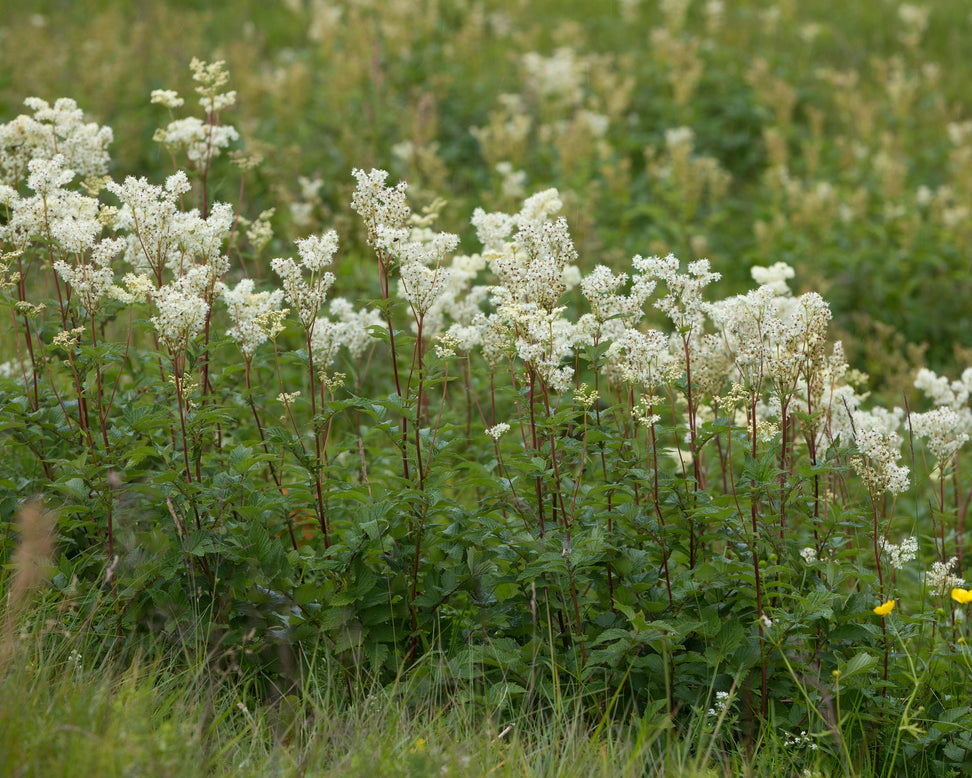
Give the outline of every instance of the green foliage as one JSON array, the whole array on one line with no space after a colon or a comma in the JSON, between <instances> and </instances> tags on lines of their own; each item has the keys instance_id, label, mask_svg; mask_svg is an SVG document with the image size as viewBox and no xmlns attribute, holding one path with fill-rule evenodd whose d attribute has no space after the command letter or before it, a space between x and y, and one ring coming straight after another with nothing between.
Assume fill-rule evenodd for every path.
<instances>
[{"instance_id":1,"label":"green foliage","mask_svg":"<svg viewBox=\"0 0 972 778\"><path fill-rule=\"evenodd\" d=\"M473 711L493 742L495 720L567 721L558 736L595 732L585 747L611 749L621 773L719 767L880 775L967 772L972 710L961 700L971 670L966 613L948 598L960 581L968 501L960 437L969 430L968 379L908 378L946 418L936 433L925 414L862 408L866 393L838 350L824 350L830 311L769 281L760 293L702 302L708 266L668 272L656 256L608 291L624 296L649 279L672 325L648 369L618 333L657 333L658 310L596 312L589 289L559 293L563 266L530 298L502 262L532 258L520 278L544 273L566 213L584 280L601 260L616 268L632 253L712 255L725 267L724 293L748 288L748 268L785 259L828 294L844 330L857 312L882 344L846 343L879 378L902 372L882 343L929 340L931 364L945 362L965 331L969 128L959 123L961 75L930 68L925 55L950 39L937 6L929 22L862 18L877 49L865 62L815 3L700 10L623 4L593 19L586 4L555 28L519 16L525 11L446 4L424 15L362 2L341 8L338 24L321 4L241 5L246 40L230 41L209 7L118 4L60 27L42 6L9 16L5 39L64 53L30 65L16 45L0 49L0 108L13 116L27 88L60 84L71 48L84 38L101 66L83 69L74 94L90 114L118 125L113 164L158 182L178 170L135 218L136 195L104 180L108 162L72 157L78 178L43 191L24 149L55 178L75 137L54 134L51 147L7 124L0 139L0 309L10 323L0 374L0 549L8 607L0 636L0 681L35 704L24 716L42 722L64 658L44 620L70 625L77 655L131 659L147 646L169 661L221 673L257 703L279 705L279 722L251 718L220 686L197 721L170 716L138 669L119 670L127 695L106 703L108 689L86 675L77 708L107 710L93 730L113 737L126 706L163 721L161 746L186 740L205 749L215 729L231 744L202 763L232 754L263 770L274 757L237 748L244 737L290 730L319 683L338 690L326 705L353 712L367 687L391 705L440 700ZM515 213L525 195L554 184L563 202L482 249L487 292L475 297L474 271L461 289L501 343L493 351L452 341L417 297L406 251L436 244L407 230L448 227L474 243L473 208ZM142 271L146 295L118 289L90 304L74 272L96 270L98 247L71 243L86 220L131 242L115 248L106 266ZM200 159L185 136L159 145L130 128L166 124L147 92L176 85L191 105L200 92L207 140ZM369 214L360 170L351 220L349 167L367 160L407 175L415 220ZM395 750L368 743L339 770L380 773L395 759L417 775L455 765L462 749L443 746L435 757L396 734ZM222 42L239 95L220 104L195 63L192 84L169 51ZM335 225L342 239L338 265L323 245L300 242L299 292L271 290L289 240ZM142 769L162 757L137 731L128 766L99 762L73 737L70 752L105 774ZM34 495L56 514L53 552L14 519ZM263 166L232 165L216 139L236 111L245 149L265 156ZM169 197L173 242L153 266L145 222ZM9 669L22 630L41 630L45 667ZM36 557L46 563L45 617L27 611ZM233 294L262 311L249 352ZM13 737L5 746L32 770L48 769L40 750ZM556 773L527 755L543 738L532 728L509 762ZM197 322L164 328L183 297L204 307ZM107 52L148 62L142 77L107 66ZM358 304L318 310L331 284ZM518 28L523 56L506 56L504 27ZM419 269L446 273L443 249ZM596 337L579 325L585 313L596 318ZM532 257L532 235L550 240ZM905 560L907 536L922 550ZM653 25L649 47L636 22Z\"/></svg>"}]
</instances>

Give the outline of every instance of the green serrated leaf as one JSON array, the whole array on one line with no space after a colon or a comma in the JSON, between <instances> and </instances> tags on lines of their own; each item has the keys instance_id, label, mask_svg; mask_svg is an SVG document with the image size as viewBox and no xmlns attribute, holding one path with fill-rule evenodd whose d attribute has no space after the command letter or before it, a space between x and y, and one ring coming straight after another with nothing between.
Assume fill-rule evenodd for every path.
<instances>
[{"instance_id":1,"label":"green serrated leaf","mask_svg":"<svg viewBox=\"0 0 972 778\"><path fill-rule=\"evenodd\" d=\"M864 652L860 652L850 659L841 670L841 680L848 678L860 673L866 672L878 662L877 658Z\"/></svg>"}]
</instances>

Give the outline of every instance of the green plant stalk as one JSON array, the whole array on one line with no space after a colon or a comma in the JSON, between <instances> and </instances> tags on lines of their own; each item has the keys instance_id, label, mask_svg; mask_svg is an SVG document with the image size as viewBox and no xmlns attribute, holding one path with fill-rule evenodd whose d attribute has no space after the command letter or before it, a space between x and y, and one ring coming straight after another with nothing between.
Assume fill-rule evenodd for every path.
<instances>
[{"instance_id":1,"label":"green plant stalk","mask_svg":"<svg viewBox=\"0 0 972 778\"><path fill-rule=\"evenodd\" d=\"M415 347L415 359L413 365L417 365L417 379L414 436L419 483L419 491L424 493L425 481L425 471L421 447L420 432L422 425L422 415L425 401L424 392L424 358L423 335L424 316L418 316L417 321L417 335ZM410 392L411 379L410 375L406 391L406 398Z\"/></svg>"},{"instance_id":2,"label":"green plant stalk","mask_svg":"<svg viewBox=\"0 0 972 778\"><path fill-rule=\"evenodd\" d=\"M172 353L172 365L177 398L177 405L183 443L182 448L185 476L188 483L193 483L193 476L188 453L189 444L185 420L185 399L183 395L183 375L182 365L183 355Z\"/></svg>"},{"instance_id":3,"label":"green plant stalk","mask_svg":"<svg viewBox=\"0 0 972 778\"><path fill-rule=\"evenodd\" d=\"M314 480L315 492L315 507L319 524L324 540L325 548L329 548L330 540L323 498L323 482L322 478L323 460L325 453L321 437L322 433L319 427L317 417L317 390L318 380L314 368L313 351L311 339L311 331L305 331L308 360L308 367L310 375L310 390L315 448L315 460L312 476Z\"/></svg>"},{"instance_id":4,"label":"green plant stalk","mask_svg":"<svg viewBox=\"0 0 972 778\"><path fill-rule=\"evenodd\" d=\"M251 375L252 357L244 359L244 372L247 391L247 400L256 424L262 447L265 453L269 456L271 452L267 443L264 431L256 405L253 399L253 391L251 379ZM269 460L268 465L271 476L275 484L279 489L282 485L273 462ZM294 546L296 550L296 541L294 541ZM293 534L291 530L291 535L293 540Z\"/></svg>"},{"instance_id":5,"label":"green plant stalk","mask_svg":"<svg viewBox=\"0 0 972 778\"><path fill-rule=\"evenodd\" d=\"M671 584L671 577L668 559L667 529L663 513L660 506L660 492L659 487L657 443L655 430L653 422L650 426L651 454L651 464L653 473L652 494L652 500L655 512L658 519L661 532L661 550L665 576L666 587L670 608L674 608L674 601ZM648 413L649 419L653 418L653 402L648 405Z\"/></svg>"},{"instance_id":6,"label":"green plant stalk","mask_svg":"<svg viewBox=\"0 0 972 778\"><path fill-rule=\"evenodd\" d=\"M402 391L398 367L398 359L394 336L394 329L390 309L391 301L389 287L389 275L391 259L376 247L376 252L379 262L379 283L389 338L389 344L391 352L390 358L393 370L393 375L397 393L401 402L405 404L405 396ZM403 408L401 416L401 451L403 476L407 482L411 480L408 461L408 420ZM373 231L375 225L371 225Z\"/></svg>"},{"instance_id":7,"label":"green plant stalk","mask_svg":"<svg viewBox=\"0 0 972 778\"><path fill-rule=\"evenodd\" d=\"M34 392L32 393L33 405L32 410L36 411L39 407L39 391L37 375L37 366L28 314L24 311L23 318L25 333L25 341L30 359L31 369L31 380L29 384L26 374L21 366L21 371L25 384L26 395L31 398L30 383ZM17 259L18 263L18 296L20 302L26 302L26 280L23 265L23 258L21 254ZM19 335L17 331L17 324L16 309L12 308L11 313L15 329L15 334ZM20 340L18 335L17 340L19 357L19 350ZM19 361L22 367L23 363L22 356Z\"/></svg>"},{"instance_id":8,"label":"green plant stalk","mask_svg":"<svg viewBox=\"0 0 972 778\"><path fill-rule=\"evenodd\" d=\"M780 454L779 497L780 504L779 527L779 537L781 545L785 542L786 518L786 479L788 462L787 457L790 442L788 434L790 424L788 414L788 408L790 395L786 395L785 400L781 400L781 430L782 436Z\"/></svg>"},{"instance_id":9,"label":"green plant stalk","mask_svg":"<svg viewBox=\"0 0 972 778\"><path fill-rule=\"evenodd\" d=\"M601 425L599 391L599 372L597 362L597 350L599 343L599 334L596 334L592 346L594 355L591 361L591 368L594 378L594 392L595 398L594 407L596 424L600 430ZM608 489L606 496L606 505L608 520L608 542L613 543L614 521L612 506L613 496L613 490ZM609 560L606 566L609 595L613 610L615 603L613 565ZM602 468L602 474L605 485L609 484L604 443L602 439L598 446ZM585 409L584 420L584 450L586 450L587 442L587 413ZM575 487L573 501L575 501L580 482L579 476ZM666 561L666 578L667 576L667 559ZM582 468L584 458L582 454ZM574 509L572 504L572 514Z\"/></svg>"},{"instance_id":10,"label":"green plant stalk","mask_svg":"<svg viewBox=\"0 0 972 778\"><path fill-rule=\"evenodd\" d=\"M760 646L760 666L761 688L760 710L761 718L765 721L767 717L768 703L767 691L768 687L767 670L767 660L765 650L765 639L763 619L763 596L758 548L759 542L758 517L755 480L751 481L752 494L750 500L752 537L751 546L756 592L757 622ZM754 396L749 409L751 437L751 454L754 460L757 458L756 412L756 401Z\"/></svg>"},{"instance_id":11,"label":"green plant stalk","mask_svg":"<svg viewBox=\"0 0 972 778\"><path fill-rule=\"evenodd\" d=\"M416 356L413 365L417 364L418 376L416 394L416 418L414 426L414 437L416 456L416 464L419 480L418 485L420 493L424 495L425 489L425 470L423 463L420 435L421 427L421 418L424 396L423 333L424 316L416 317L418 329L415 348ZM413 653L418 647L418 624L416 603L421 553L421 545L428 508L427 504L423 502L415 528L415 546L413 563L411 573L411 587L409 607L412 616L413 636ZM410 376L406 393L408 394L411 382Z\"/></svg>"},{"instance_id":12,"label":"green plant stalk","mask_svg":"<svg viewBox=\"0 0 972 778\"><path fill-rule=\"evenodd\" d=\"M690 454L692 458L694 485L692 500L695 503L694 493L698 490L705 488L701 460L697 447L696 412L696 406L693 394L693 386L691 368L691 360L689 343L691 332L682 335L686 364L686 396L688 405L687 412L690 436ZM690 569L694 568L697 562L697 556L695 522L693 518L689 523L690 539Z\"/></svg>"},{"instance_id":13,"label":"green plant stalk","mask_svg":"<svg viewBox=\"0 0 972 778\"><path fill-rule=\"evenodd\" d=\"M103 396L103 383L100 362L100 358L97 354L97 339L94 315L90 313L92 344L95 349L96 382L97 404L97 415L104 445L106 458L111 459L111 446L109 440L106 421L106 417L109 409L104 407ZM108 539L108 559L111 564L115 558L114 547L114 535L113 502L110 483L106 472L101 491L106 510L106 519ZM94 447L89 434L89 443L92 447L92 454L94 461L98 461ZM111 578L112 588L117 602L117 590L114 577ZM119 631L121 627L119 622Z\"/></svg>"},{"instance_id":14,"label":"green plant stalk","mask_svg":"<svg viewBox=\"0 0 972 778\"><path fill-rule=\"evenodd\" d=\"M300 430L298 426L292 410L291 403L285 401L284 404L286 416L301 447L302 452L306 453L306 449L300 436ZM275 370L281 395L286 395L285 387L281 370L278 350L276 341L274 341L274 360ZM281 466L283 466L283 459L281 456Z\"/></svg>"},{"instance_id":15,"label":"green plant stalk","mask_svg":"<svg viewBox=\"0 0 972 778\"><path fill-rule=\"evenodd\" d=\"M532 366L529 371L530 381L528 399L530 415L530 427L532 446L539 457L540 452L535 413L535 392L536 376ZM538 474L535 479L535 489L538 513L540 538L545 538L545 525L543 496L542 475Z\"/></svg>"},{"instance_id":16,"label":"green plant stalk","mask_svg":"<svg viewBox=\"0 0 972 778\"><path fill-rule=\"evenodd\" d=\"M884 587L884 581L878 545L878 519L876 503L873 493L871 493L872 523L872 549L874 556L879 582L879 599L882 604L885 600ZM883 680L888 681L889 648L886 626L886 619L882 616L882 632L884 649L883 672ZM882 692L882 696L886 695L887 687L883 687Z\"/></svg>"},{"instance_id":17,"label":"green plant stalk","mask_svg":"<svg viewBox=\"0 0 972 778\"><path fill-rule=\"evenodd\" d=\"M546 426L548 426L547 442L550 448L552 466L554 474L554 489L553 500L555 505L559 505L560 522L563 527L569 543L573 515L568 516L563 496L556 442L553 429L551 407L549 401L549 389L541 378L542 397L546 416Z\"/></svg>"},{"instance_id":18,"label":"green plant stalk","mask_svg":"<svg viewBox=\"0 0 972 778\"><path fill-rule=\"evenodd\" d=\"M209 370L210 348L210 333L212 310L212 300L209 300L205 320L204 329L203 344L200 355L201 363L199 367L200 377L200 408L206 404L210 386ZM203 447L200 442L196 452L195 467L197 482L202 480L201 462L203 453ZM221 446L218 437L221 437L218 425L217 426L217 447Z\"/></svg>"}]
</instances>

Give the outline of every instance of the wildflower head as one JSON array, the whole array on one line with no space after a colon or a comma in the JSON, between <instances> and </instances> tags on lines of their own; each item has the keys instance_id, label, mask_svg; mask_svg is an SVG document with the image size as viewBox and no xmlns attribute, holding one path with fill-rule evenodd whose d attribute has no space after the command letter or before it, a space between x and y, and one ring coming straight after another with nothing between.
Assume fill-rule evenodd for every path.
<instances>
[{"instance_id":1,"label":"wildflower head","mask_svg":"<svg viewBox=\"0 0 972 778\"><path fill-rule=\"evenodd\" d=\"M257 346L274 337L283 329L282 318L288 312L280 307L284 294L282 290L275 290L271 292L255 292L253 279L242 279L233 290L222 285L222 297L228 308L233 324L227 334L239 343L245 360L249 363L252 359Z\"/></svg>"},{"instance_id":2,"label":"wildflower head","mask_svg":"<svg viewBox=\"0 0 972 778\"><path fill-rule=\"evenodd\" d=\"M880 538L878 542L881 550L885 554L890 565L893 569L898 570L902 569L904 563L915 560L918 549L918 542L916 537L910 537L905 539L898 545L892 544L884 538Z\"/></svg>"},{"instance_id":3,"label":"wildflower head","mask_svg":"<svg viewBox=\"0 0 972 778\"><path fill-rule=\"evenodd\" d=\"M406 194L407 184L401 182L394 187L386 187L387 171L374 169L367 173L360 169L354 169L353 174L358 183L352 198L352 208L362 217L367 233L368 246L377 246L379 227L402 228L407 221L411 212L407 202Z\"/></svg>"},{"instance_id":4,"label":"wildflower head","mask_svg":"<svg viewBox=\"0 0 972 778\"><path fill-rule=\"evenodd\" d=\"M925 574L925 584L930 592L938 596L943 596L946 591L952 590L966 586L964 579L956 575L952 571L957 562L957 557L952 556L947 562L938 561L933 562L931 567Z\"/></svg>"},{"instance_id":5,"label":"wildflower head","mask_svg":"<svg viewBox=\"0 0 972 778\"><path fill-rule=\"evenodd\" d=\"M499 441L500 437L510 430L510 425L504 422L502 422L486 430L486 434L495 441Z\"/></svg>"},{"instance_id":6,"label":"wildflower head","mask_svg":"<svg viewBox=\"0 0 972 778\"><path fill-rule=\"evenodd\" d=\"M962 588L953 588L951 592L951 598L956 601L962 604L966 604L972 601L972 591Z\"/></svg>"},{"instance_id":7,"label":"wildflower head","mask_svg":"<svg viewBox=\"0 0 972 778\"><path fill-rule=\"evenodd\" d=\"M873 608L873 612L883 618L890 614L896 604L893 598Z\"/></svg>"},{"instance_id":8,"label":"wildflower head","mask_svg":"<svg viewBox=\"0 0 972 778\"><path fill-rule=\"evenodd\" d=\"M337 233L332 230L322 236L313 236L296 242L301 259L300 265L291 258L276 258L271 261L271 267L281 279L286 299L293 305L304 328L309 332L313 332L316 317L326 295L335 280L334 274L323 269L331 264L338 245ZM302 267L311 271L311 279L310 284L304 279Z\"/></svg>"}]
</instances>

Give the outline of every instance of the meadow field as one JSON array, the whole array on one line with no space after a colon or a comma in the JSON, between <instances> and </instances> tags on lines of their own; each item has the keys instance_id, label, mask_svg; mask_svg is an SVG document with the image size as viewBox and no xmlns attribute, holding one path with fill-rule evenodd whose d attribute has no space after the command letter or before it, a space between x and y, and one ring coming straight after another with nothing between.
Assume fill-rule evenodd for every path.
<instances>
[{"instance_id":1,"label":"meadow field","mask_svg":"<svg viewBox=\"0 0 972 778\"><path fill-rule=\"evenodd\" d=\"M202 2L7 0L0 21L0 570L0 774L12 775L960 776L972 771L972 680L967 535L972 325L972 12L964 1L700 0L307 0Z\"/></svg>"}]
</instances>

